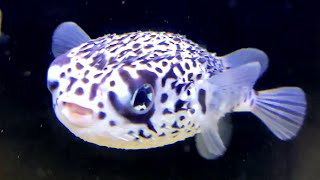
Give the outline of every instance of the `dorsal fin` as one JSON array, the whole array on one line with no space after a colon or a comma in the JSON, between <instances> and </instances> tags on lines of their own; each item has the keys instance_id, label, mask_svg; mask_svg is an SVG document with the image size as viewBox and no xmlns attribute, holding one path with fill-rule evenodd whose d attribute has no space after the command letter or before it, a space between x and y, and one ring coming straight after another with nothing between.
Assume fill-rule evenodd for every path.
<instances>
[{"instance_id":1,"label":"dorsal fin","mask_svg":"<svg viewBox=\"0 0 320 180\"><path fill-rule=\"evenodd\" d=\"M235 51L224 56L219 57L223 60L224 65L228 67L233 68L252 62L259 62L261 67L261 68L259 76L260 76L264 73L268 66L268 58L266 54L262 51L258 49L252 48L244 48Z\"/></svg>"},{"instance_id":2,"label":"dorsal fin","mask_svg":"<svg viewBox=\"0 0 320 180\"><path fill-rule=\"evenodd\" d=\"M91 39L90 38L76 23L72 22L65 22L61 24L55 29L52 39L52 52L55 57L65 53L71 49L83 43L87 42Z\"/></svg>"}]
</instances>

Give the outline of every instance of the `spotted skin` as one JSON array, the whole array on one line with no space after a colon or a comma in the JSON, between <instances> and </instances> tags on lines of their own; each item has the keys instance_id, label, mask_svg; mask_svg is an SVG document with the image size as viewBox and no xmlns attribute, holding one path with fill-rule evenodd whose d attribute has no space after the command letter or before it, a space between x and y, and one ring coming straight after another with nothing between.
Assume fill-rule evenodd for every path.
<instances>
[{"instance_id":1,"label":"spotted skin","mask_svg":"<svg viewBox=\"0 0 320 180\"><path fill-rule=\"evenodd\" d=\"M87 141L110 147L130 149L136 149L156 147L176 142L199 133L199 115L206 113L206 104L205 99L206 89L197 88L204 80L225 69L220 59L213 54L208 52L195 43L180 35L171 33L147 31L148 32L133 32L119 35L112 34L84 43L57 57L50 66L48 73L48 87L53 96L53 106L60 121L76 135ZM150 84L153 90L152 105L146 113L136 114L128 104L135 91L145 84ZM84 126L75 125L68 120L73 117L66 107L69 104L75 104L87 112L92 112Z\"/></svg>"}]
</instances>

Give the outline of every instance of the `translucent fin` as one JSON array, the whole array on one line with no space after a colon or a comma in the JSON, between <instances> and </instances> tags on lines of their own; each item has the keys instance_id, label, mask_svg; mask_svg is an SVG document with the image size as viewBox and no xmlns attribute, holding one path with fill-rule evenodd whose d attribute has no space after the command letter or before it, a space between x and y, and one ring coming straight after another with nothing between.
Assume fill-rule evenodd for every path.
<instances>
[{"instance_id":1,"label":"translucent fin","mask_svg":"<svg viewBox=\"0 0 320 180\"><path fill-rule=\"evenodd\" d=\"M252 62L259 62L261 67L259 76L260 76L264 73L268 66L268 58L266 54L262 51L258 49L252 48L243 48L245 49L240 49L221 57L223 61L227 67L233 68Z\"/></svg>"},{"instance_id":2,"label":"translucent fin","mask_svg":"<svg viewBox=\"0 0 320 180\"><path fill-rule=\"evenodd\" d=\"M296 136L303 123L306 111L306 101L305 94L301 88L295 87L284 87L262 91L259 91L251 110L253 114L260 118L267 126L279 139L284 140L288 140Z\"/></svg>"},{"instance_id":3,"label":"translucent fin","mask_svg":"<svg viewBox=\"0 0 320 180\"><path fill-rule=\"evenodd\" d=\"M69 50L81 44L90 40L90 38L76 23L72 22L64 22L57 27L53 35L52 40L52 52L55 57L65 53Z\"/></svg>"},{"instance_id":4,"label":"translucent fin","mask_svg":"<svg viewBox=\"0 0 320 180\"><path fill-rule=\"evenodd\" d=\"M213 123L204 125L201 126L201 133L196 135L196 146L199 153L203 158L210 160L215 159L224 154L226 150L226 148L229 144L231 138L232 126L229 119L223 118L222 117L219 121L218 125L214 125Z\"/></svg>"},{"instance_id":5,"label":"translucent fin","mask_svg":"<svg viewBox=\"0 0 320 180\"><path fill-rule=\"evenodd\" d=\"M250 87L250 88L254 85L256 81L259 76L260 70L261 65L257 62L253 62L246 64L236 68L227 70L221 73L214 75L210 80L209 78L209 82L219 87L219 88L223 88L227 89L241 87Z\"/></svg>"}]
</instances>

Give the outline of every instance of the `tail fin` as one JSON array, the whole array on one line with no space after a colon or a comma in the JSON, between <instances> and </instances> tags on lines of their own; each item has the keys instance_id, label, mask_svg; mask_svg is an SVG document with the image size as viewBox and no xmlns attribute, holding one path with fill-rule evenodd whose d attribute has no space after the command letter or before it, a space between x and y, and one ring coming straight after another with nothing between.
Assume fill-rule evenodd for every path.
<instances>
[{"instance_id":1,"label":"tail fin","mask_svg":"<svg viewBox=\"0 0 320 180\"><path fill-rule=\"evenodd\" d=\"M306 101L305 94L301 88L295 87L284 87L280 88L272 89L269 90L259 91L253 106L252 107L251 112L261 119L266 126L281 140L288 140L295 137L303 123L306 111Z\"/></svg>"}]
</instances>

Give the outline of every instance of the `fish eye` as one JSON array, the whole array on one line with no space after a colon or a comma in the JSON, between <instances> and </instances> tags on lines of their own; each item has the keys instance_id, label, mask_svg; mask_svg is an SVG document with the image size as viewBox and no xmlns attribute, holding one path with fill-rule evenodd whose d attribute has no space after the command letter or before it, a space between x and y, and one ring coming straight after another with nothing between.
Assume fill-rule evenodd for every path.
<instances>
[{"instance_id":1,"label":"fish eye","mask_svg":"<svg viewBox=\"0 0 320 180\"><path fill-rule=\"evenodd\" d=\"M149 111L151 108L153 104L153 100L154 92L153 87L149 84L143 84L142 86L135 91L130 101L130 104L133 109L134 112L138 114L143 114Z\"/></svg>"}]
</instances>

